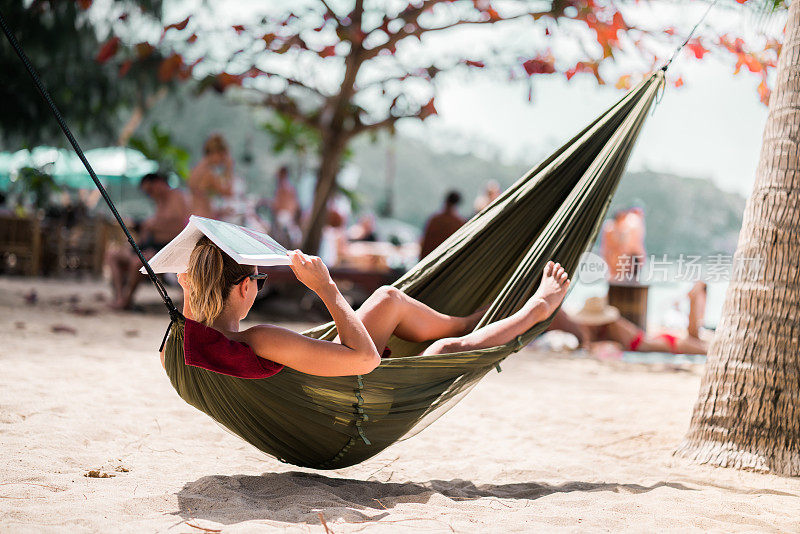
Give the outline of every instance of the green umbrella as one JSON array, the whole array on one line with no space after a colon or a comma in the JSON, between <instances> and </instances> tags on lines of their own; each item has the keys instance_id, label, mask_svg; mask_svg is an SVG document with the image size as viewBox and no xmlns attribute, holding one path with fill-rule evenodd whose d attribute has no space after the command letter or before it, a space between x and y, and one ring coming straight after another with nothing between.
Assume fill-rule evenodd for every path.
<instances>
[{"instance_id":1,"label":"green umbrella","mask_svg":"<svg viewBox=\"0 0 800 534\"><path fill-rule=\"evenodd\" d=\"M0 187L7 187L14 175L23 167L32 167L39 168L50 174L58 184L75 188L92 188L93 184L80 159L70 150L41 146L30 150L25 149L12 153L0 153ZM122 181L136 184L144 175L158 170L158 163L147 159L141 152L125 147L109 147L90 150L84 153L99 177L105 181Z\"/></svg>"}]
</instances>

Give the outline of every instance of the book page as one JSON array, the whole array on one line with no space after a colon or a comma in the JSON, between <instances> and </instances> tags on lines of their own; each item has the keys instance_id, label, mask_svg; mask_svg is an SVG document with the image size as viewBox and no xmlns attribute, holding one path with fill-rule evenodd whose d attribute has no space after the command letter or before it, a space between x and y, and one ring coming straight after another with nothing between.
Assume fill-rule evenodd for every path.
<instances>
[{"instance_id":1,"label":"book page","mask_svg":"<svg viewBox=\"0 0 800 534\"><path fill-rule=\"evenodd\" d=\"M151 259L150 263L155 273L173 272L178 273L185 272L188 267L189 258L198 240L205 235L238 263L245 265L263 266L282 265L291 265L287 250L268 235L230 223L196 216L191 216L187 227ZM146 272L142 267L141 272Z\"/></svg>"}]
</instances>

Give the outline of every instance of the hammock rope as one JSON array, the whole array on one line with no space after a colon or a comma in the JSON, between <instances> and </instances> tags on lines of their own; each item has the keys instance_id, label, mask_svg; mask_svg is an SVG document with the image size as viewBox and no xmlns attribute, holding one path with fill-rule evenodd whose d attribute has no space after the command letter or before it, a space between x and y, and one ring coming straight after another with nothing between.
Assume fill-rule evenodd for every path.
<instances>
[{"instance_id":1,"label":"hammock rope","mask_svg":"<svg viewBox=\"0 0 800 534\"><path fill-rule=\"evenodd\" d=\"M683 48L687 45L689 41L694 34L697 29L700 25L705 19L715 5L717 4L718 0L714 0L709 6L702 16L694 26L689 33L681 45L679 45L673 53L669 60L660 68L666 72L666 71L670 65Z\"/></svg>"},{"instance_id":2,"label":"hammock rope","mask_svg":"<svg viewBox=\"0 0 800 534\"><path fill-rule=\"evenodd\" d=\"M50 109L62 131L89 174L92 180L124 233L130 245L145 268L148 276L162 299L169 313L170 317L174 320L181 315L170 298L166 289L149 264L119 213L115 205L90 164L80 146L62 116L36 71L19 43L11 31L4 17L0 11L0 27L12 48L20 59L31 78L36 88Z\"/></svg>"}]
</instances>

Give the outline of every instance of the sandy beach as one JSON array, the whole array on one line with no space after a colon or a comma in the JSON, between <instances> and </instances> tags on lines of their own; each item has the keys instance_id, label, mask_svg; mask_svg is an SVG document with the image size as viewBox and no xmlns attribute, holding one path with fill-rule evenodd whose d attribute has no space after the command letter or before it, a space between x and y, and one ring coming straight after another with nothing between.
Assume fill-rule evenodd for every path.
<instances>
[{"instance_id":1,"label":"sandy beach","mask_svg":"<svg viewBox=\"0 0 800 534\"><path fill-rule=\"evenodd\" d=\"M232 435L179 399L161 368L156 351L167 323L165 315L109 312L105 307L106 285L92 282L0 278L0 440L4 460L0 464L0 532L261 532L271 530L293 532L359 532L363 531L486 532L575 530L610 531L800 531L800 480L692 465L671 456L687 427L702 367L629 364L523 350L505 362L502 373L491 373L456 407L416 437L395 445L362 465L336 471L318 472L278 463Z\"/></svg>"}]
</instances>

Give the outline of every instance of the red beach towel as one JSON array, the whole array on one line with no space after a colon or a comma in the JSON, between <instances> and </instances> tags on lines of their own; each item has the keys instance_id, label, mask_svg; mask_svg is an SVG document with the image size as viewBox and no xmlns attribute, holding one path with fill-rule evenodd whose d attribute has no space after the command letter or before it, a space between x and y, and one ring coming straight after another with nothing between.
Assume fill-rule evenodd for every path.
<instances>
[{"instance_id":1,"label":"red beach towel","mask_svg":"<svg viewBox=\"0 0 800 534\"><path fill-rule=\"evenodd\" d=\"M282 369L283 365L257 356L247 344L230 340L221 333L214 329L192 320L186 318L184 330L184 358L186 364L222 374L245 379L257 379L270 377L276 374Z\"/></svg>"}]
</instances>

